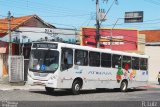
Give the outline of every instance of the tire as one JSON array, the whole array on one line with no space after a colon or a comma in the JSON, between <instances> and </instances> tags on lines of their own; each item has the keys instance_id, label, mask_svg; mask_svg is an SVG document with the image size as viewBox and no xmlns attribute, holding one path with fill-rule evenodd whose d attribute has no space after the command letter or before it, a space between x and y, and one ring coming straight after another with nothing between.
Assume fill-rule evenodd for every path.
<instances>
[{"instance_id":1,"label":"tire","mask_svg":"<svg viewBox=\"0 0 160 107\"><path fill-rule=\"evenodd\" d=\"M46 92L49 93L53 93L54 92L54 88L46 87L45 88Z\"/></svg>"},{"instance_id":2,"label":"tire","mask_svg":"<svg viewBox=\"0 0 160 107\"><path fill-rule=\"evenodd\" d=\"M74 95L78 95L80 92L81 86L82 88L81 82L80 82L77 80L75 80L72 85L72 92Z\"/></svg>"},{"instance_id":3,"label":"tire","mask_svg":"<svg viewBox=\"0 0 160 107\"><path fill-rule=\"evenodd\" d=\"M120 91L122 92L126 92L127 90L128 85L127 81L123 81L121 82Z\"/></svg>"}]
</instances>

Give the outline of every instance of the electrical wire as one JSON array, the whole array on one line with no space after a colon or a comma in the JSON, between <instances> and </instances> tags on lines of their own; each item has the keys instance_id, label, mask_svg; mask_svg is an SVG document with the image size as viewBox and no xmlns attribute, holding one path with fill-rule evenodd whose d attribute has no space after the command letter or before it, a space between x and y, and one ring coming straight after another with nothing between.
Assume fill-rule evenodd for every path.
<instances>
[{"instance_id":1,"label":"electrical wire","mask_svg":"<svg viewBox=\"0 0 160 107\"><path fill-rule=\"evenodd\" d=\"M160 2L152 0L143 0L145 1L152 4L159 6L160 6Z\"/></svg>"},{"instance_id":2,"label":"electrical wire","mask_svg":"<svg viewBox=\"0 0 160 107\"><path fill-rule=\"evenodd\" d=\"M74 17L79 16L77 17L82 16L91 15L89 14L84 13L86 14L72 14L74 13L65 9L63 10L65 11L61 11L59 10L63 8L55 9L49 9L48 7L50 6L44 5L44 4L39 6L35 6L36 5L38 4L36 3L35 2L33 7L32 5L29 5L30 8L31 6L32 10L36 8L40 11L38 12L42 12L40 13L44 12L47 13L45 12L49 13L54 14L52 13L58 14L58 16L54 15L55 16L44 16L47 17L67 17L65 16L70 17L76 16ZM14 5L14 7L19 8L22 6L18 6L13 4L3 4L6 5L10 5L10 6ZM27 12L29 10L28 7L24 6L22 7L27 9ZM47 8L43 8L45 7L43 6L47 6ZM24 2L23 4L25 4ZM53 5L52 7L54 7Z\"/></svg>"},{"instance_id":3,"label":"electrical wire","mask_svg":"<svg viewBox=\"0 0 160 107\"><path fill-rule=\"evenodd\" d=\"M32 31L24 31L18 30L14 30L12 31L19 32L26 32L39 33L46 33L44 32ZM139 37L135 37L127 35L126 35L119 33L113 33L116 34L123 36L124 36L128 37L126 36L133 38L137 38ZM74 35L72 34L67 34L61 33L59 34L70 35ZM139 40L141 39L143 38L139 38ZM94 36L93 38L95 39ZM123 40L122 38L121 40ZM6 30L7 30L7 29L6 28ZM76 31L76 30L75 29L75 31ZM76 32L75 33L76 35ZM114 36L113 37L114 39ZM92 38L92 37L91 36L91 38ZM126 41L127 41L127 40L126 39ZM133 41L132 40L132 42L133 42Z\"/></svg>"}]
</instances>

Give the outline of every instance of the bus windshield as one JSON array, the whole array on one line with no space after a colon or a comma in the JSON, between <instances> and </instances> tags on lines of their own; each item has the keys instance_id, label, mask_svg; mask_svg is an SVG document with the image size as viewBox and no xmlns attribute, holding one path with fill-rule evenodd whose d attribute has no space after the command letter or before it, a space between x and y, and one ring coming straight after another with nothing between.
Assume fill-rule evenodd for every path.
<instances>
[{"instance_id":1,"label":"bus windshield","mask_svg":"<svg viewBox=\"0 0 160 107\"><path fill-rule=\"evenodd\" d=\"M53 72L57 70L59 66L59 52L54 50L40 50L34 49L36 50L32 50L30 56L30 61L29 68L31 71L35 71L48 72Z\"/></svg>"}]
</instances>

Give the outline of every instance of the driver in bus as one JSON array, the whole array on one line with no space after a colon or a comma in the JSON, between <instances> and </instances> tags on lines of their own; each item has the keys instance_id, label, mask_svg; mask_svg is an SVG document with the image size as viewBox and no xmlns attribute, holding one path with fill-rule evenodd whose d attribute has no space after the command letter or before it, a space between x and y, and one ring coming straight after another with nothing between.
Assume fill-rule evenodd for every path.
<instances>
[{"instance_id":1,"label":"driver in bus","mask_svg":"<svg viewBox=\"0 0 160 107\"><path fill-rule=\"evenodd\" d=\"M65 55L66 62L69 66L70 65L73 63L72 59L73 61L72 56L72 54L68 52L66 52Z\"/></svg>"}]
</instances>

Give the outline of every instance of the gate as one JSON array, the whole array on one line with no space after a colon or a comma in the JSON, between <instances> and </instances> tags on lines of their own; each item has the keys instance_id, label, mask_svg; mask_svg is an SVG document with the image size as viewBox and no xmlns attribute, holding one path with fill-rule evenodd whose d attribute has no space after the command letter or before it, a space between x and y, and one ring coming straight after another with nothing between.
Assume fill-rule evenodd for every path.
<instances>
[{"instance_id":1,"label":"gate","mask_svg":"<svg viewBox=\"0 0 160 107\"><path fill-rule=\"evenodd\" d=\"M8 59L9 67L9 82L23 82L24 80L24 57L22 56L9 56L9 61Z\"/></svg>"}]
</instances>

